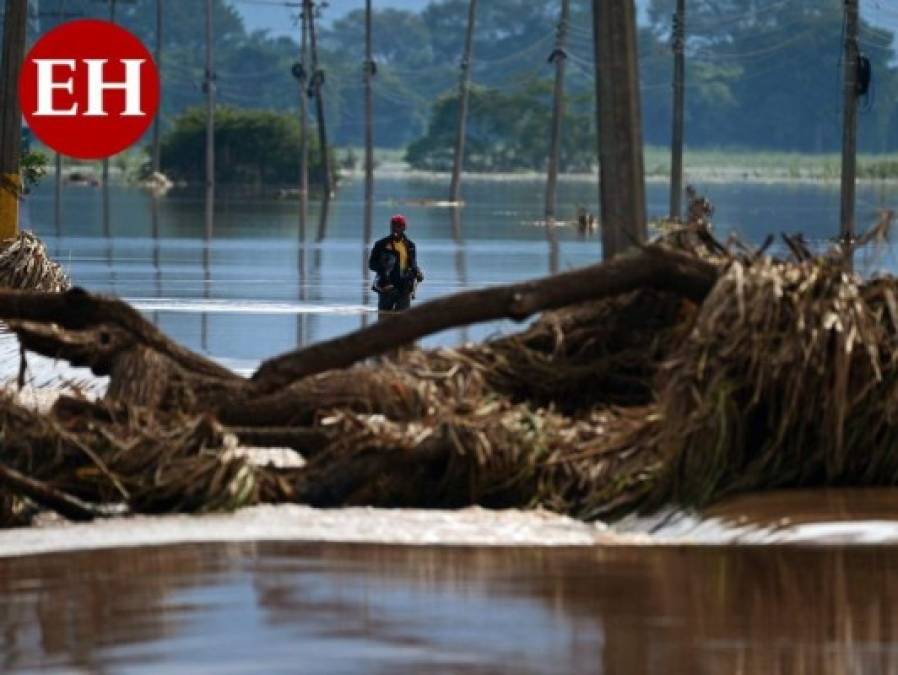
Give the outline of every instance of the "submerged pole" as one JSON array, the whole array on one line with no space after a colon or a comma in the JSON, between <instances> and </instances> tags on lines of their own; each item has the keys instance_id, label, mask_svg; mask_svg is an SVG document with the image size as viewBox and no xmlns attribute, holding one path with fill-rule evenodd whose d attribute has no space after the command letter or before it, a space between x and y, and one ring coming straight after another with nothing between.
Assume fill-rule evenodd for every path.
<instances>
[{"instance_id":1,"label":"submerged pole","mask_svg":"<svg viewBox=\"0 0 898 675\"><path fill-rule=\"evenodd\" d=\"M156 15L155 19L156 25L155 48L154 58L157 67L161 72L162 64L163 22L163 0L156 0ZM160 129L161 111L159 111L154 119L152 137L152 157L151 159L153 172L161 172L160 133Z\"/></svg>"},{"instance_id":2,"label":"submerged pole","mask_svg":"<svg viewBox=\"0 0 898 675\"><path fill-rule=\"evenodd\" d=\"M843 61L844 65L843 86L843 123L841 191L840 238L847 252L853 244L855 225L857 109L858 94L857 89L858 64L859 60L858 35L859 0L845 0L845 37ZM853 261L849 258L846 262L850 268Z\"/></svg>"},{"instance_id":3,"label":"submerged pole","mask_svg":"<svg viewBox=\"0 0 898 675\"><path fill-rule=\"evenodd\" d=\"M376 68L373 58L372 13L372 0L366 0L365 9L365 53L364 76L365 152L365 197L364 220L364 239L366 246L370 240L373 228L374 159L373 148L373 100L372 81Z\"/></svg>"},{"instance_id":4,"label":"submerged pole","mask_svg":"<svg viewBox=\"0 0 898 675\"><path fill-rule=\"evenodd\" d=\"M672 45L674 57L673 92L673 109L671 159L670 209L669 216L672 221L679 221L682 217L683 171L684 120L685 91L684 87L685 71L685 0L677 0L677 7L673 19Z\"/></svg>"},{"instance_id":5,"label":"submerged pole","mask_svg":"<svg viewBox=\"0 0 898 675\"><path fill-rule=\"evenodd\" d=\"M564 115L564 79L567 56L565 51L570 9L570 0L561 0L561 14L557 30L555 47L549 60L555 64L554 100L545 203L545 218L546 222L554 221L556 204L556 192L562 128L562 123Z\"/></svg>"},{"instance_id":6,"label":"submerged pole","mask_svg":"<svg viewBox=\"0 0 898 675\"><path fill-rule=\"evenodd\" d=\"M206 239L211 239L213 231L214 217L215 182L215 128L214 124L215 102L215 77L213 67L213 31L212 0L206 0L206 12L205 21L206 43L205 77L204 86L206 97L206 137L205 160L205 221L204 234Z\"/></svg>"},{"instance_id":7,"label":"submerged pole","mask_svg":"<svg viewBox=\"0 0 898 675\"><path fill-rule=\"evenodd\" d=\"M607 260L634 244L644 242L647 237L644 176L636 29L636 12L633 0L593 0L593 21L595 52L598 149L600 168L600 191L603 258Z\"/></svg>"},{"instance_id":8,"label":"submerged pole","mask_svg":"<svg viewBox=\"0 0 898 675\"><path fill-rule=\"evenodd\" d=\"M477 0L469 0L469 8L466 35L460 74L458 119L453 168L450 189L450 202L458 204L460 200L460 180L463 164L466 128L466 122L470 85L470 78Z\"/></svg>"},{"instance_id":9,"label":"submerged pole","mask_svg":"<svg viewBox=\"0 0 898 675\"><path fill-rule=\"evenodd\" d=\"M57 247L59 247L59 242L62 232L62 213L63 165L62 156L59 152L55 152L54 165L54 227L57 240ZM65 20L66 15L65 8L65 1L60 4L59 20L57 26Z\"/></svg>"},{"instance_id":10,"label":"submerged pole","mask_svg":"<svg viewBox=\"0 0 898 675\"><path fill-rule=\"evenodd\" d=\"M308 204L308 120L306 87L307 83L308 45L308 13L304 5L300 11L301 32L299 66L295 75L298 81L299 93L300 139L299 205L300 247L302 247L305 238Z\"/></svg>"},{"instance_id":11,"label":"submerged pole","mask_svg":"<svg viewBox=\"0 0 898 675\"><path fill-rule=\"evenodd\" d=\"M324 111L324 104L322 90L324 82L324 72L319 67L315 20L312 0L305 0L305 5L309 14L309 27L311 48L312 68L313 72L311 85L316 101L316 113L319 141L319 149L323 173L324 199L329 199L332 192L331 175Z\"/></svg>"},{"instance_id":12,"label":"submerged pole","mask_svg":"<svg viewBox=\"0 0 898 675\"><path fill-rule=\"evenodd\" d=\"M109 157L104 157L101 163L102 183L102 194L101 199L102 203L101 212L103 233L105 237L111 237L111 213L109 189ZM109 20L112 24L116 22L116 0L109 0Z\"/></svg>"},{"instance_id":13,"label":"submerged pole","mask_svg":"<svg viewBox=\"0 0 898 675\"><path fill-rule=\"evenodd\" d=\"M25 54L27 19L27 0L6 0L2 50L0 61L0 241L15 238L19 231L18 211L21 188L20 167L21 155L21 112L17 96L19 77Z\"/></svg>"}]
</instances>

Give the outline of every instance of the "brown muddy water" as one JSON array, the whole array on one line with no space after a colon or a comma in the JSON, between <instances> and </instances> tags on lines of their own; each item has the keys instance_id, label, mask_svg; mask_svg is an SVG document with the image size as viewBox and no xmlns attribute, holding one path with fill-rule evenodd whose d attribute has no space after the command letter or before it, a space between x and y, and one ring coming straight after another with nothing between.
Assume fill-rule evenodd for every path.
<instances>
[{"instance_id":1,"label":"brown muddy water","mask_svg":"<svg viewBox=\"0 0 898 675\"><path fill-rule=\"evenodd\" d=\"M898 500L897 495L778 496L766 501L733 502L701 518L686 516L631 525L643 537L706 544L689 547L454 547L279 543L196 544L0 557L0 671L70 673L544 673L775 674L898 673L898 612L891 603L898 585ZM124 297L175 340L242 372L251 372L262 359L364 326L375 317L362 226L362 181L347 180L327 217L314 204L306 231L298 225L295 202L222 196L216 208L214 234L204 237L201 195L175 191L157 201L136 188L114 188L109 224L102 225L99 190L66 188L60 223L54 223L51 180L32 193L24 213L79 286ZM377 179L376 236L397 210L408 215L427 277L419 301L589 264L600 258L600 241L563 226L550 237L536 221L542 212L542 181L465 181L466 209L453 211L422 206L422 198L444 195L445 184L416 177ZM698 186L715 202L718 233L758 243L769 233L800 232L822 246L837 232L838 186L733 184ZM880 206L893 206L898 190L892 185L859 187L858 226L874 223ZM569 219L579 205L597 211L595 182L562 181L559 205ZM502 323L453 330L424 339L423 346L455 344L520 327ZM898 271L894 243L857 262L866 273ZM84 376L84 372L50 371L32 357L29 381L36 386ZM17 346L0 338L0 380L18 374ZM667 186L649 185L647 206L654 217L666 212ZM778 543L786 541L830 546L709 546L713 543ZM192 530L206 528L206 521L191 519ZM78 529L78 546L93 541Z\"/></svg>"},{"instance_id":2,"label":"brown muddy water","mask_svg":"<svg viewBox=\"0 0 898 675\"><path fill-rule=\"evenodd\" d=\"M44 555L0 560L0 669L13 672L338 673L650 673L691 675L701 673L898 673L898 610L890 602L898 588L898 549L879 547L698 547L478 548L269 543L265 544L193 545Z\"/></svg>"}]
</instances>

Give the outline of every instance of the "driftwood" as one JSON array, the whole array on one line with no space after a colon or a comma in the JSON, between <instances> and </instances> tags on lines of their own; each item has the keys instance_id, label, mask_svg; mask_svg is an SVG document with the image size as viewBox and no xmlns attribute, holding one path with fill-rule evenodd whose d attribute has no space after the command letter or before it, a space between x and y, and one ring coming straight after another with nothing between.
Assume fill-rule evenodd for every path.
<instances>
[{"instance_id":1,"label":"driftwood","mask_svg":"<svg viewBox=\"0 0 898 675\"><path fill-rule=\"evenodd\" d=\"M246 379L172 342L125 303L77 290L52 296L0 290L0 313L28 349L90 367L111 378L106 398L97 402L63 396L45 416L0 397L0 526L18 524L35 503L77 519L103 513L104 504L119 503L132 512L190 512L231 509L257 503L295 501L317 505L542 507L589 520L669 504L701 506L735 492L773 487L898 484L898 279L865 280L845 272L843 253L815 257L801 237L783 237L794 261L772 260L759 250L733 242L721 246L699 222L665 235L666 244L645 247L607 263L529 282L463 293L429 302L369 328L271 359ZM434 332L475 322L506 318L520 320L541 311L542 315L523 331L477 344L425 351L408 345ZM258 466L235 448L238 444L294 448L308 460L303 467ZM884 216L877 232L886 233L891 218Z\"/></svg>"},{"instance_id":2,"label":"driftwood","mask_svg":"<svg viewBox=\"0 0 898 675\"><path fill-rule=\"evenodd\" d=\"M653 245L607 263L529 282L463 293L434 301L355 333L270 360L248 380L174 343L126 303L79 290L50 294L0 290L0 314L27 349L89 368L111 380L103 403L64 397L45 416L0 399L0 430L4 435L0 522L8 522L10 493L77 520L105 514L103 504L121 503L132 512L191 511L237 507L260 501L300 501L316 504L525 505L535 500L552 508L593 517L607 504L631 503L650 484L638 476L643 460L630 451L627 438L603 432L607 420L636 420L610 412L591 422L591 406L648 403L655 362L667 352L683 314L706 296L715 282L719 266L700 257ZM523 319L540 311L571 306L582 307L540 320L523 333L479 346L433 352L395 348L445 328L501 318ZM257 468L229 451L236 439L246 445L295 448L309 461L304 469ZM637 472L610 500L602 496L615 472ZM553 448L545 463L528 459L529 447ZM555 406L573 416L539 411L542 405ZM593 478L584 482L578 473L589 464ZM595 446L601 438L612 439L613 449ZM381 354L376 364L360 363ZM416 491L426 485L426 500Z\"/></svg>"},{"instance_id":3,"label":"driftwood","mask_svg":"<svg viewBox=\"0 0 898 675\"><path fill-rule=\"evenodd\" d=\"M521 321L538 312L623 293L639 288L653 288L677 292L693 300L701 301L711 289L718 273L715 266L693 256L660 247L649 247L631 256L620 257L608 262L529 282L466 292L424 303L388 321L383 321L356 332L283 355L265 362L251 378L257 391L267 393L307 376L333 369L346 367L367 357L382 354L420 338L449 328L505 318Z\"/></svg>"},{"instance_id":4,"label":"driftwood","mask_svg":"<svg viewBox=\"0 0 898 675\"><path fill-rule=\"evenodd\" d=\"M106 375L111 364L101 357L109 352L110 344L118 344L120 351L130 346L141 345L163 354L178 365L193 373L224 379L238 379L237 375L222 366L175 343L142 317L138 311L116 299L93 295L78 287L63 293L46 293L0 289L0 319L28 322L27 326L33 328L33 324L54 324L60 329L57 334L58 351L54 352L50 332L43 334L44 341L35 345L35 350L50 356L66 358L76 349L87 365L94 367L96 374ZM91 364L89 337L95 340L97 358L95 366ZM88 331L89 335L73 336L65 331Z\"/></svg>"},{"instance_id":5,"label":"driftwood","mask_svg":"<svg viewBox=\"0 0 898 675\"><path fill-rule=\"evenodd\" d=\"M0 463L0 486L4 487L11 492L30 499L40 506L52 510L73 521L89 521L95 518L111 515L110 511L89 503L67 494L44 483L36 480Z\"/></svg>"},{"instance_id":6,"label":"driftwood","mask_svg":"<svg viewBox=\"0 0 898 675\"><path fill-rule=\"evenodd\" d=\"M0 290L0 319L6 320L28 350L88 367L97 375L111 375L109 394L114 400L152 407L168 406L184 410L213 412L226 424L274 426L295 422L297 411L321 408L314 383L308 386L310 376L344 368L442 330L473 323L506 318L522 320L538 312L620 294L640 288L664 289L699 302L711 289L718 271L713 264L691 255L656 245L605 263L525 283L466 292L424 303L402 314L350 334L276 357L262 364L249 381L173 342L128 305L113 298L96 296L79 289L52 295ZM359 390L359 381L351 377L346 382L345 395L350 398Z\"/></svg>"}]
</instances>

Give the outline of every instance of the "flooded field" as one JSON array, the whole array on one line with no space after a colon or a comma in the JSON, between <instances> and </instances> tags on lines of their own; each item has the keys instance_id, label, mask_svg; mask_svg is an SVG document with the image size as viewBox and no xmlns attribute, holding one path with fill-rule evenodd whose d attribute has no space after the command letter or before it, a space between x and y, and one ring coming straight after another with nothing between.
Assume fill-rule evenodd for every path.
<instances>
[{"instance_id":1,"label":"flooded field","mask_svg":"<svg viewBox=\"0 0 898 675\"><path fill-rule=\"evenodd\" d=\"M0 563L0 670L68 672L551 673L898 673L898 621L893 617L891 587L898 584L898 499L889 491L788 493L730 501L704 514L669 514L624 522L613 531L580 523L553 523L551 532L513 515L466 513L464 527L440 514L307 510L294 506L204 518L187 516L2 533ZM114 187L109 227L102 226L99 190L86 187L66 188L61 223L55 224L50 182L28 199L29 221L81 287L126 297L176 340L245 372L264 358L357 328L375 318L362 225L361 185L350 179L323 220L314 204L306 231L300 231L295 202L224 194L211 241L202 236L202 204L194 194L174 192L157 201L136 188ZM468 206L460 212L422 206L420 200L442 197L446 186L436 181L397 177L378 181L375 237L394 211L408 214L426 276L419 301L464 289L515 281L597 261L600 241L563 226L550 238L540 223L541 181L475 181L467 187ZM835 233L839 194L833 185L706 185L721 238L733 231L758 244L769 234L800 231L821 245ZM858 223L873 223L879 206L891 206L898 189L861 186ZM567 180L560 195L569 217L580 204L596 212L596 185ZM432 335L424 344L455 344L514 327L503 322ZM866 273L898 268L891 246L860 260ZM664 214L666 186L649 186L650 213Z\"/></svg>"},{"instance_id":2,"label":"flooded field","mask_svg":"<svg viewBox=\"0 0 898 675\"><path fill-rule=\"evenodd\" d=\"M699 548L501 549L275 544L240 544L131 549L0 560L0 670L69 672L312 673L606 673L690 675L700 673L890 674L898 669L898 620L889 598L898 581L895 553L889 549Z\"/></svg>"},{"instance_id":3,"label":"flooded field","mask_svg":"<svg viewBox=\"0 0 898 675\"><path fill-rule=\"evenodd\" d=\"M375 317L376 298L367 271L367 247L363 239L362 181L346 179L323 222L318 204L313 202L306 232L300 232L296 201L236 195L220 190L213 239L203 239L203 203L197 194L175 191L156 201L139 188L112 187L109 227L102 226L100 189L83 186L66 186L59 228L54 221L52 178L46 180L27 201L29 223L69 271L76 285L128 298L178 341L239 368L252 369L260 359L360 327ZM465 186L466 207L460 211L422 206L421 200L445 198L445 182L415 177L394 177L377 180L374 237L385 236L390 214L401 211L409 217L409 235L416 240L426 279L419 289L418 301L464 289L516 281L594 262L601 258L598 236L580 237L574 227L558 227L553 242L540 224L544 186L540 180L470 181ZM837 230L839 190L831 185L773 185L747 184L710 184L703 187L716 206L715 220L721 239L736 231L747 240L760 243L767 234L801 231L811 240L829 239ZM579 205L597 213L597 187L592 181L568 180L559 185L559 218L573 218ZM868 185L859 187L858 225L875 222L879 205L892 205L897 188ZM510 324L491 324L452 331L426 339L425 344L453 344L514 327ZM648 185L650 216L663 216L667 202L666 185ZM870 260L868 267L895 266L895 257L889 251Z\"/></svg>"}]
</instances>

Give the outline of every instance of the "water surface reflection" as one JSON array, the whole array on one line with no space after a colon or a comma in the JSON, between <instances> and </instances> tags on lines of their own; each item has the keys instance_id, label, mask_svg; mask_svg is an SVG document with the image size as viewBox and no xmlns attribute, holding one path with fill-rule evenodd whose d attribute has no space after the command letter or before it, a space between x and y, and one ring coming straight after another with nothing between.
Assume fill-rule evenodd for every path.
<instances>
[{"instance_id":1,"label":"water surface reflection","mask_svg":"<svg viewBox=\"0 0 898 675\"><path fill-rule=\"evenodd\" d=\"M378 179L373 232L364 232L362 180L347 179L332 202L310 202L306 229L299 224L297 200L256 197L222 190L217 199L213 237L204 236L202 194L181 190L159 197L135 188L110 185L108 218L104 218L103 191L84 185L67 185L62 203L63 216L57 229L53 185L39 186L28 202L29 222L69 270L75 282L91 290L122 295L147 312L161 328L186 345L242 368L253 368L260 359L358 328L376 316L366 261L371 241L385 234L391 213L406 213L427 279L418 292L419 302L463 289L508 283L595 262L600 258L599 237L580 237L573 226L546 227L539 218L542 210L542 181L468 181L464 209L433 208L426 204L442 184L425 178L411 176ZM716 205L716 220L721 238L735 230L750 242L760 242L769 233L802 231L811 240L821 242L835 234L839 193L833 186L723 184L703 186ZM561 223L573 221L578 205L597 213L596 186L591 182L561 181L559 198ZM873 224L879 206L890 205L895 186L860 186L858 224ZM497 323L432 336L424 344L452 344L515 328L513 324ZM662 215L667 207L666 185L649 184L649 214ZM859 263L867 269L895 268L895 256L889 248ZM251 326L245 314L253 313Z\"/></svg>"},{"instance_id":2,"label":"water surface reflection","mask_svg":"<svg viewBox=\"0 0 898 675\"><path fill-rule=\"evenodd\" d=\"M898 669L898 616L890 601L898 585L895 548L714 548L490 549L326 545L262 544L187 546L51 555L0 561L0 643L3 669L80 668L94 672L175 669L192 672L364 672L405 673L767 673L892 673Z\"/></svg>"}]
</instances>

